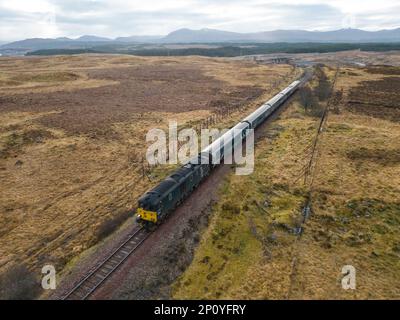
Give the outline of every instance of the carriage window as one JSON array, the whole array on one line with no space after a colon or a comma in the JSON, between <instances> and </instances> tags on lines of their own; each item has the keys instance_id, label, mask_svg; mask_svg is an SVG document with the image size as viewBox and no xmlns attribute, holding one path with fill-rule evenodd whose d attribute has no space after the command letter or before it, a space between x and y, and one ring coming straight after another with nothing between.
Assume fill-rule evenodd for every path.
<instances>
[{"instance_id":1,"label":"carriage window","mask_svg":"<svg viewBox=\"0 0 400 320\"><path fill-rule=\"evenodd\" d=\"M168 197L169 201L173 200L172 199L172 193L170 193Z\"/></svg>"}]
</instances>

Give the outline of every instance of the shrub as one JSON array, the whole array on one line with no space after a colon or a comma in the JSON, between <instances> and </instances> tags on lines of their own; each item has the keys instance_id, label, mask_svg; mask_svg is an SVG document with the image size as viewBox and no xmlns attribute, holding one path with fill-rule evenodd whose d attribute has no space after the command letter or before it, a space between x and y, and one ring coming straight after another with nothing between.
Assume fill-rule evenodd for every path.
<instances>
[{"instance_id":1,"label":"shrub","mask_svg":"<svg viewBox=\"0 0 400 320\"><path fill-rule=\"evenodd\" d=\"M319 66L317 66L315 70L315 73L318 80L318 84L314 91L315 91L315 95L317 96L320 101L325 101L330 97L331 93L331 84L323 69Z\"/></svg>"},{"instance_id":2,"label":"shrub","mask_svg":"<svg viewBox=\"0 0 400 320\"><path fill-rule=\"evenodd\" d=\"M103 222L100 226L97 232L97 240L99 241L107 237L111 234L119 227L130 217L132 216L132 212L130 211L127 211L119 213L118 214L110 219Z\"/></svg>"},{"instance_id":3,"label":"shrub","mask_svg":"<svg viewBox=\"0 0 400 320\"><path fill-rule=\"evenodd\" d=\"M305 114L310 116L317 117L321 117L324 111L324 109L321 105L314 92L309 86L307 86L300 89L300 103L303 108L304 108Z\"/></svg>"},{"instance_id":4,"label":"shrub","mask_svg":"<svg viewBox=\"0 0 400 320\"><path fill-rule=\"evenodd\" d=\"M4 273L0 277L0 299L9 300L33 300L40 294L41 288L39 281L31 271L24 265L18 265L20 266L11 267Z\"/></svg>"}]
</instances>

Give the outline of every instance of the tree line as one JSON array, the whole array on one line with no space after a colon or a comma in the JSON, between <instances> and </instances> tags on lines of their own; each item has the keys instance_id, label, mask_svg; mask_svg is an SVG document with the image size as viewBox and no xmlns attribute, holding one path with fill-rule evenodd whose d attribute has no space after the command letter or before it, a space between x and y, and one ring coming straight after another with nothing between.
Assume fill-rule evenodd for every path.
<instances>
[{"instance_id":1,"label":"tree line","mask_svg":"<svg viewBox=\"0 0 400 320\"><path fill-rule=\"evenodd\" d=\"M195 55L213 57L233 57L247 55L283 53L323 53L345 51L351 50L372 51L377 51L382 52L396 50L400 50L400 42L398 43L271 43L263 44L257 43L225 44L213 44L213 46L220 46L211 48L192 48L170 49L161 47L157 48L126 49L118 45L105 47L97 47L77 49L48 49L29 52L27 55L61 55L91 53L113 53L128 54L140 56L186 56Z\"/></svg>"}]
</instances>

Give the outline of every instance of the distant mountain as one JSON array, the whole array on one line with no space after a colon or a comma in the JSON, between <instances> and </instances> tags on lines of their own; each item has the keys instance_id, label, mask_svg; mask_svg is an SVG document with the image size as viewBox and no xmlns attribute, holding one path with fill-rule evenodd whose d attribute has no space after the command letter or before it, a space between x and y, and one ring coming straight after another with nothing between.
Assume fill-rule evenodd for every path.
<instances>
[{"instance_id":1,"label":"distant mountain","mask_svg":"<svg viewBox=\"0 0 400 320\"><path fill-rule=\"evenodd\" d=\"M1 46L0 48L3 49L34 49L39 48L37 49L48 48L57 48L73 41L73 40L66 38L51 39L35 38L31 38L33 39L28 39L9 43Z\"/></svg>"},{"instance_id":2,"label":"distant mountain","mask_svg":"<svg viewBox=\"0 0 400 320\"><path fill-rule=\"evenodd\" d=\"M228 42L354 42L400 42L400 28L396 29L371 32L355 29L343 29L335 31L322 32L318 31L290 30L281 30L253 33L239 33L208 29L195 30L187 29L181 29L171 33L161 40L162 42L169 43L199 43Z\"/></svg>"},{"instance_id":3,"label":"distant mountain","mask_svg":"<svg viewBox=\"0 0 400 320\"><path fill-rule=\"evenodd\" d=\"M0 46L0 53L5 50L10 51L14 50L20 52L26 52L38 50L49 49L78 49L85 48L112 43L113 41L109 39L91 36L84 36L77 39L72 39L64 37L55 39L51 39L35 38L23 40L5 44Z\"/></svg>"},{"instance_id":4,"label":"distant mountain","mask_svg":"<svg viewBox=\"0 0 400 320\"><path fill-rule=\"evenodd\" d=\"M194 42L199 43L222 42L230 42L245 41L249 37L245 34L209 29L193 30L184 28L173 32L169 34L161 40L162 42L173 43L192 43Z\"/></svg>"},{"instance_id":5,"label":"distant mountain","mask_svg":"<svg viewBox=\"0 0 400 320\"><path fill-rule=\"evenodd\" d=\"M87 42L99 42L112 41L112 39L90 35L85 35L76 39L76 41Z\"/></svg>"},{"instance_id":6,"label":"distant mountain","mask_svg":"<svg viewBox=\"0 0 400 320\"><path fill-rule=\"evenodd\" d=\"M308 31L288 30L279 30L275 31L251 34L251 37L256 40L272 42L351 42L349 43L358 42L400 42L400 27L399 29L370 32L357 29L342 29L334 31L321 32L317 31L312 32Z\"/></svg>"},{"instance_id":7,"label":"distant mountain","mask_svg":"<svg viewBox=\"0 0 400 320\"><path fill-rule=\"evenodd\" d=\"M118 42L135 43L150 43L157 42L163 38L165 36L131 36L127 37L119 37L114 40Z\"/></svg>"},{"instance_id":8,"label":"distant mountain","mask_svg":"<svg viewBox=\"0 0 400 320\"><path fill-rule=\"evenodd\" d=\"M172 32L165 37L159 36L139 36L123 37L112 39L90 35L85 35L76 39L72 39L64 37L52 39L33 38L0 45L0 54L24 54L29 52L38 50L61 49L83 49L85 50L97 47L108 48L113 48L121 46L129 46L130 44L145 43L165 44L176 43L244 43L248 42L269 43L277 42L298 43L312 42L319 43L353 43L400 42L400 28L396 29L371 32L355 29L344 29L326 32L297 30L280 30L252 33L240 33L209 29L194 30L188 29L182 29Z\"/></svg>"}]
</instances>

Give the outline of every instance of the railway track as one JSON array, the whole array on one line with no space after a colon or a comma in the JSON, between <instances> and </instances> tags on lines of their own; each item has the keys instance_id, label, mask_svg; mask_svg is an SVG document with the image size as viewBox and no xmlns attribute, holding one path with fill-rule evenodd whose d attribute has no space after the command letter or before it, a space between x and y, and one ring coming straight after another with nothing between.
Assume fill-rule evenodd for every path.
<instances>
[{"instance_id":1,"label":"railway track","mask_svg":"<svg viewBox=\"0 0 400 320\"><path fill-rule=\"evenodd\" d=\"M78 283L74 286L75 287L60 299L62 300L84 300L88 298L101 286L103 282L111 276L125 261L146 239L150 234L148 231L141 227L135 229L119 247L112 252L109 256L93 269Z\"/></svg>"},{"instance_id":2,"label":"railway track","mask_svg":"<svg viewBox=\"0 0 400 320\"><path fill-rule=\"evenodd\" d=\"M60 299L64 300L84 300L90 297L124 262L147 238L151 234L141 226L133 231L121 245L104 260L94 268L78 283L74 286L75 287ZM308 81L311 76L312 75L307 71L301 82L301 85ZM287 91L284 95L288 95ZM282 97L277 100L280 101ZM294 92L292 91L290 95Z\"/></svg>"}]
</instances>

